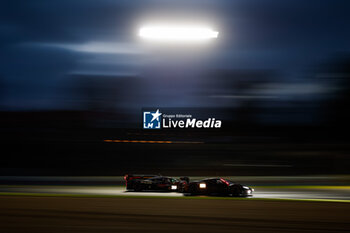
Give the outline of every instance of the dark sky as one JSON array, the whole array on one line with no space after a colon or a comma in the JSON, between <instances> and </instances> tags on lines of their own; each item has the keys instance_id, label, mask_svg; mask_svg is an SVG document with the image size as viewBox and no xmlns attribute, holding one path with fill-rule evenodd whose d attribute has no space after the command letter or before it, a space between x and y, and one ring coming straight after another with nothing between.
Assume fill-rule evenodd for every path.
<instances>
[{"instance_id":1,"label":"dark sky","mask_svg":"<svg viewBox=\"0 0 350 233\"><path fill-rule=\"evenodd\" d=\"M161 20L165 18L202 21L210 23L220 32L215 48L211 51L210 67L214 68L237 69L271 69L276 70L291 79L298 77L307 69L311 69L337 53L348 53L350 48L350 32L349 28L350 18L350 2L346 0L303 0L197 0L164 1L70 0L6 0L1 2L0 13L0 94L1 107L6 109L57 108L64 107L68 102L51 100L56 99L70 99L69 92L63 91L69 82L71 73L131 73L136 72L143 59L136 35L139 26L149 19Z\"/></svg>"}]
</instances>

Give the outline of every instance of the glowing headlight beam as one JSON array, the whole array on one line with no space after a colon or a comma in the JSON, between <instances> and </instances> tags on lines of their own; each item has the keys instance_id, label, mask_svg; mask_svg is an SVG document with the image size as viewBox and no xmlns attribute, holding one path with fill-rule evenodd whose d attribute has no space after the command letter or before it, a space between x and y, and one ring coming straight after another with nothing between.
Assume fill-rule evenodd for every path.
<instances>
[{"instance_id":1,"label":"glowing headlight beam","mask_svg":"<svg viewBox=\"0 0 350 233\"><path fill-rule=\"evenodd\" d=\"M140 28L139 32L139 36L145 39L161 41L197 41L213 39L218 37L219 32L213 30L209 28L201 27L182 27L162 26L156 26L152 27L144 27Z\"/></svg>"}]
</instances>

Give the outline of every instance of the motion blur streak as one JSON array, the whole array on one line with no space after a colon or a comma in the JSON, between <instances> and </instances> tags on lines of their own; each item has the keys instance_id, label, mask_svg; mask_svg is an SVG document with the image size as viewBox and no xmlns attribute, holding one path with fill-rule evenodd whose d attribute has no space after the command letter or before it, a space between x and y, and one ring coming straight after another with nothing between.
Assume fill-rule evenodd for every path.
<instances>
[{"instance_id":1,"label":"motion blur streak","mask_svg":"<svg viewBox=\"0 0 350 233\"><path fill-rule=\"evenodd\" d=\"M252 201L238 200L234 201L220 200L190 200L161 198L157 199L151 198L83 198L61 197L17 197L1 196L0 201L0 227L3 232L24 232L28 233L47 232L89 233L136 232L164 232L175 233L182 232L186 233L195 232L211 233L216 232L230 233L235 232L247 233L258 232L294 232L303 233L348 232L350 225L349 204L345 203L270 201L266 200Z\"/></svg>"},{"instance_id":2,"label":"motion blur streak","mask_svg":"<svg viewBox=\"0 0 350 233\"><path fill-rule=\"evenodd\" d=\"M103 140L106 142L111 142L126 143L174 143L171 141L154 141L138 140Z\"/></svg>"},{"instance_id":3,"label":"motion blur streak","mask_svg":"<svg viewBox=\"0 0 350 233\"><path fill-rule=\"evenodd\" d=\"M265 201L264 198L350 200L350 29L350 0L297 1L293 0L179 0L175 1L153 0L134 1L126 0L53 0L49 1L2 0L0 10L0 182L1 196L15 192L19 195L42 194L91 194L122 196L114 199L91 199L79 196L73 199L0 197L0 231L8 233L39 232L82 232L86 233L133 232L262 232L350 232L350 203L308 203L301 201ZM125 192L124 174L162 175L176 178L220 177L255 188L254 197L243 201L236 199L216 201L181 196L181 193L160 193L142 192L154 199L145 201L138 192ZM159 109L164 121L166 115L190 115L198 120L213 118L222 121L222 128L164 128L157 130L143 130L142 112L147 109L152 111Z\"/></svg>"},{"instance_id":4,"label":"motion blur streak","mask_svg":"<svg viewBox=\"0 0 350 233\"><path fill-rule=\"evenodd\" d=\"M115 140L107 139L103 141L106 142L110 142L127 143L171 143L188 144L200 144L205 142L195 141L158 141L136 140Z\"/></svg>"},{"instance_id":5,"label":"motion blur streak","mask_svg":"<svg viewBox=\"0 0 350 233\"><path fill-rule=\"evenodd\" d=\"M209 28L200 27L186 26L150 26L148 27L144 27L140 29L139 34L142 38L155 40L166 41L191 41L206 40L214 38L217 38L219 33Z\"/></svg>"}]
</instances>

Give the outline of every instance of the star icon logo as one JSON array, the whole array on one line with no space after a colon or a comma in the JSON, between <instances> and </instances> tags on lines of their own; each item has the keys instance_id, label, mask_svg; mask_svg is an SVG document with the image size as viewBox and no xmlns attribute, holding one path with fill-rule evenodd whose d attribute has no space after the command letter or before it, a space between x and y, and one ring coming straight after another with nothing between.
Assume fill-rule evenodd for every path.
<instances>
[{"instance_id":1,"label":"star icon logo","mask_svg":"<svg viewBox=\"0 0 350 233\"><path fill-rule=\"evenodd\" d=\"M154 113L151 113L152 117L153 115L151 122L153 122L155 120L159 121L159 116L163 115L161 114L163 113L159 113L159 109L156 109L158 110Z\"/></svg>"}]
</instances>

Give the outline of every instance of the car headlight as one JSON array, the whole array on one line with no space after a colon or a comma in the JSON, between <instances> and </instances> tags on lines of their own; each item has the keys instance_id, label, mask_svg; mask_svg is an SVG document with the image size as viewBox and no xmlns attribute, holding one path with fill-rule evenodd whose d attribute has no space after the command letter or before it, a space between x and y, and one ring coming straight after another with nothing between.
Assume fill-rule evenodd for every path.
<instances>
[{"instance_id":1,"label":"car headlight","mask_svg":"<svg viewBox=\"0 0 350 233\"><path fill-rule=\"evenodd\" d=\"M206 187L206 183L200 183L199 186L201 189L205 189Z\"/></svg>"},{"instance_id":2,"label":"car headlight","mask_svg":"<svg viewBox=\"0 0 350 233\"><path fill-rule=\"evenodd\" d=\"M176 190L177 189L177 185L171 185L171 190Z\"/></svg>"},{"instance_id":3,"label":"car headlight","mask_svg":"<svg viewBox=\"0 0 350 233\"><path fill-rule=\"evenodd\" d=\"M247 190L247 193L250 194L253 192L251 190Z\"/></svg>"}]
</instances>

